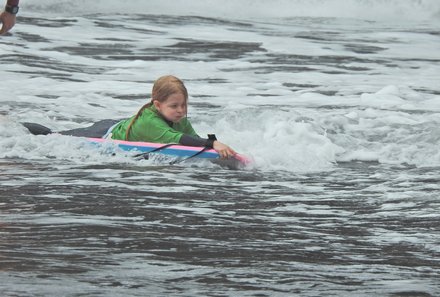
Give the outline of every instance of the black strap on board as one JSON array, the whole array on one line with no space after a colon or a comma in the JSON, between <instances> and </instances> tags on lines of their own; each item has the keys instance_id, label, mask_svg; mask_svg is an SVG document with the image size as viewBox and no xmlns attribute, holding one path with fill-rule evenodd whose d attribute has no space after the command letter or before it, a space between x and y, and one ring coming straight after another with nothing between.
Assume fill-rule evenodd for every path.
<instances>
[{"instance_id":1,"label":"black strap on board","mask_svg":"<svg viewBox=\"0 0 440 297\"><path fill-rule=\"evenodd\" d=\"M139 154L134 155L133 157L139 159L144 159L148 160L149 158L149 154L152 153L162 150L173 145L179 145L175 143L169 143L171 144L166 144L157 148L154 149L148 152L144 152ZM207 150L212 148L207 146L206 146L201 149L201 150L194 154L186 158L181 159L177 159L168 163L171 165L177 164L186 161L195 157L201 154ZM215 134L208 134L208 139L212 141L212 142L216 140L217 140Z\"/></svg>"},{"instance_id":2,"label":"black strap on board","mask_svg":"<svg viewBox=\"0 0 440 297\"><path fill-rule=\"evenodd\" d=\"M137 154L133 156L134 158L139 159L143 159L148 160L149 158L149 154L152 153L159 151L171 146L176 145L178 145L175 143L169 143L154 149L150 151Z\"/></svg>"},{"instance_id":3,"label":"black strap on board","mask_svg":"<svg viewBox=\"0 0 440 297\"><path fill-rule=\"evenodd\" d=\"M208 149L210 149L209 147L205 147L196 153L186 158L182 159L178 159L173 161L168 164L172 165L177 164L188 160L193 158L201 154Z\"/></svg>"}]
</instances>

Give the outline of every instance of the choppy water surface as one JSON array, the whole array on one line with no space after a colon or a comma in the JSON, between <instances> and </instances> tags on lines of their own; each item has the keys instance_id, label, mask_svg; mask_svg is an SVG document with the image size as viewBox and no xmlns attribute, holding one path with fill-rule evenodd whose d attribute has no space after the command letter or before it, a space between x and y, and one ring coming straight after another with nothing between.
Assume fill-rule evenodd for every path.
<instances>
[{"instance_id":1,"label":"choppy water surface","mask_svg":"<svg viewBox=\"0 0 440 297\"><path fill-rule=\"evenodd\" d=\"M11 35L0 38L0 124L0 291L2 296L412 296L438 296L440 292L440 155L438 151L440 112L438 76L440 69L438 49L440 26L435 20L393 21L319 17L254 18L148 14L84 13L45 14L41 12L51 1L42 1L42 7L30 5ZM212 132L238 151L255 158L255 167L244 170L229 170L207 163L185 163L170 167L159 158L138 162L123 154L110 156L66 135L30 136L18 122L37 122L59 130L83 127L98 119L124 117L133 113L148 99L153 79L169 72L183 78L190 92L190 117L200 135Z\"/></svg>"},{"instance_id":2,"label":"choppy water surface","mask_svg":"<svg viewBox=\"0 0 440 297\"><path fill-rule=\"evenodd\" d=\"M367 295L375 294L401 296L433 296L439 288L438 214L431 211L438 209L439 177L431 176L428 170L399 167L385 168L379 164L357 163L342 164L329 173L293 174L231 171L219 170L214 172L201 168L162 167L156 168L113 166L75 166L11 160L2 162L2 234L1 254L3 290L12 295L22 292L32 295L63 294L114 295L127 294L131 296L154 295L255 295L280 296L295 293L306 296L327 295Z\"/></svg>"}]
</instances>

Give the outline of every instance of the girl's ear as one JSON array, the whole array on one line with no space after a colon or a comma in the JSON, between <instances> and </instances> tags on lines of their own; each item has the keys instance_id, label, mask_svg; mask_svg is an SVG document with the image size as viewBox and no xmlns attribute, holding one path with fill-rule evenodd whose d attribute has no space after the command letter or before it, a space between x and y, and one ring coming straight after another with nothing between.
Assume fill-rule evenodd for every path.
<instances>
[{"instance_id":1,"label":"girl's ear","mask_svg":"<svg viewBox=\"0 0 440 297\"><path fill-rule=\"evenodd\" d=\"M158 111L160 108L160 102L157 100L153 100L153 104Z\"/></svg>"}]
</instances>

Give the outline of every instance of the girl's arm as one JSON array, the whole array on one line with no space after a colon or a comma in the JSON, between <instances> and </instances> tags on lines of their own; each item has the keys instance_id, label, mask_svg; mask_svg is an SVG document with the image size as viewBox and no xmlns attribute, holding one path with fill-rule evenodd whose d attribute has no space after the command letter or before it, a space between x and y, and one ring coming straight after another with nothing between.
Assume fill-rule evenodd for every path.
<instances>
[{"instance_id":1,"label":"girl's arm","mask_svg":"<svg viewBox=\"0 0 440 297\"><path fill-rule=\"evenodd\" d=\"M223 158L228 158L232 157L237 154L236 153L233 149L217 140L207 139L192 136L185 134L183 134L179 142L180 144L190 146L202 146L212 148L218 152L222 159Z\"/></svg>"}]
</instances>

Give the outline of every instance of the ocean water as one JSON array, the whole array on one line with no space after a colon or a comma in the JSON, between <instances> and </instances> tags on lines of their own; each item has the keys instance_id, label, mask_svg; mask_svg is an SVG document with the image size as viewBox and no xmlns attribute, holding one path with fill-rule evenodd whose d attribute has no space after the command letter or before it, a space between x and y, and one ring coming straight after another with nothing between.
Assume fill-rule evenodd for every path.
<instances>
[{"instance_id":1,"label":"ocean water","mask_svg":"<svg viewBox=\"0 0 440 297\"><path fill-rule=\"evenodd\" d=\"M440 2L433 0L382 1L378 0L174 1L83 1L23 0L17 23L9 35L0 37L0 296L440 296L440 128ZM149 99L153 80L167 73L183 78L190 95L189 116L198 134L215 133L219 139L256 161L253 167L232 171L209 163L189 162L171 166L159 158L137 161L127 154L110 155L86 145L81 139L61 135L31 136L19 122L38 122L56 131L84 127L98 120L131 116Z\"/></svg>"}]
</instances>

